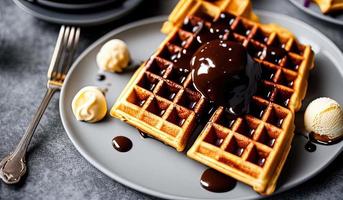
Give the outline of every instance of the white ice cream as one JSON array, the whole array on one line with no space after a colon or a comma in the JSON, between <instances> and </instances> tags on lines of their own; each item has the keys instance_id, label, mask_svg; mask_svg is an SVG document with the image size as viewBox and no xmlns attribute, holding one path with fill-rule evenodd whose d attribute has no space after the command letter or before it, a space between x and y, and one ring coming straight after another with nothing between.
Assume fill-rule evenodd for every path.
<instances>
[{"instance_id":1,"label":"white ice cream","mask_svg":"<svg viewBox=\"0 0 343 200\"><path fill-rule=\"evenodd\" d=\"M322 136L326 136L332 140L342 136L343 132L343 112L341 107L336 101L326 97L322 97L312 101L308 106L305 112L304 117L304 122L305 128L308 132L312 132L318 134Z\"/></svg>"},{"instance_id":2,"label":"white ice cream","mask_svg":"<svg viewBox=\"0 0 343 200\"><path fill-rule=\"evenodd\" d=\"M122 40L116 39L112 39L104 44L97 55L96 60L99 68L105 71L112 72L122 72L124 68L126 68L129 64L131 57L130 59L130 54L127 45Z\"/></svg>"},{"instance_id":3,"label":"white ice cream","mask_svg":"<svg viewBox=\"0 0 343 200\"><path fill-rule=\"evenodd\" d=\"M72 110L77 120L89 122L96 122L102 119L103 119L107 112L107 105L105 97L103 93L96 87L91 86L87 86L87 87L82 88L75 96L72 102Z\"/></svg>"}]
</instances>

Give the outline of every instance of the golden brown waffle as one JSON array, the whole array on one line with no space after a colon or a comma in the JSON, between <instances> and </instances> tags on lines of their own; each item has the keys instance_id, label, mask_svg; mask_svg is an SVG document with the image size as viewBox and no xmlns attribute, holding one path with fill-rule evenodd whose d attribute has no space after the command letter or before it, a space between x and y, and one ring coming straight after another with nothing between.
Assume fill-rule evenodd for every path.
<instances>
[{"instance_id":1,"label":"golden brown waffle","mask_svg":"<svg viewBox=\"0 0 343 200\"><path fill-rule=\"evenodd\" d=\"M294 112L300 109L302 100L306 94L308 74L313 65L313 53L310 47L299 43L289 32L274 25L263 25L247 19L227 13L213 16L208 13L195 12L192 16L187 17L179 28L175 27L153 56L139 68L117 100L111 111L111 115L120 119L134 126L161 141L172 146L180 152L184 149L190 135L199 124L199 119L205 119L205 123L208 122L195 142L187 153L189 157L247 184L252 186L258 193L269 194L275 190L276 181L287 157L293 136L294 126ZM206 102L199 92L194 89L189 71L185 70L179 70L180 64L175 63L175 55L182 55L178 62L185 64L190 57L199 46L196 37L207 31L214 23L225 23L230 30L225 33L221 29L216 37L241 43L248 51L255 61L261 63L262 69L262 79L258 84L259 88L256 94L252 99L249 113L236 119L227 119L223 112L223 108L214 106ZM280 57L270 56L269 49L284 51L284 56ZM186 52L185 55L179 52Z\"/></svg>"},{"instance_id":2,"label":"golden brown waffle","mask_svg":"<svg viewBox=\"0 0 343 200\"><path fill-rule=\"evenodd\" d=\"M204 105L204 101L199 94L187 88L191 86L191 82L190 75L175 70L171 62L155 55L138 69L133 76L111 110L111 115L120 119L132 125L153 137L173 147L178 151L183 151L186 145L187 139L192 132L196 124L196 116ZM159 54L164 53L163 49L157 53Z\"/></svg>"},{"instance_id":3,"label":"golden brown waffle","mask_svg":"<svg viewBox=\"0 0 343 200\"><path fill-rule=\"evenodd\" d=\"M207 14L211 16L216 17L222 12L229 12L237 16L241 16L256 22L258 21L258 17L254 14L250 0L180 0L168 18L168 21L165 22L161 30L164 34L169 34L175 27L178 28L182 25L184 20L186 16L197 15L203 15L202 18L207 17Z\"/></svg>"},{"instance_id":4,"label":"golden brown waffle","mask_svg":"<svg viewBox=\"0 0 343 200\"><path fill-rule=\"evenodd\" d=\"M322 13L326 14L335 12L342 11L343 9L343 0L313 0L319 7Z\"/></svg>"},{"instance_id":5,"label":"golden brown waffle","mask_svg":"<svg viewBox=\"0 0 343 200\"><path fill-rule=\"evenodd\" d=\"M308 73L313 66L314 57L310 46L301 45L289 34L281 35L275 32L275 27L265 26L237 17L231 24L231 31L225 38L242 43L253 57L262 65L262 80L259 84L259 88L250 105L251 111L246 115L233 120L226 118L222 107L217 109L187 154L190 157L225 174L229 175L251 186L259 193L268 194L272 193L275 189L277 179L288 154L293 136L294 126L294 112L300 109L302 100L306 94ZM264 54L262 50L270 48L283 49L287 51L287 55L281 58L269 57ZM199 18L191 17L193 25L199 24ZM187 27L188 30L193 30L193 27ZM211 27L209 22L204 23Z\"/></svg>"}]
</instances>

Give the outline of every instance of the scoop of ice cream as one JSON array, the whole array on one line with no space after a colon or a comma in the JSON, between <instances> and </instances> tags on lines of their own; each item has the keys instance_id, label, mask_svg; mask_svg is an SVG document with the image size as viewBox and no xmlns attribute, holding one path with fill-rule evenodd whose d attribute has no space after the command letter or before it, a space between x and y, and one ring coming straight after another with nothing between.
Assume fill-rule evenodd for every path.
<instances>
[{"instance_id":1,"label":"scoop of ice cream","mask_svg":"<svg viewBox=\"0 0 343 200\"><path fill-rule=\"evenodd\" d=\"M124 68L126 68L128 65L130 61L130 54L127 45L122 40L116 39L112 39L104 44L97 55L96 60L99 68L105 71L112 72L122 72Z\"/></svg>"},{"instance_id":2,"label":"scoop of ice cream","mask_svg":"<svg viewBox=\"0 0 343 200\"><path fill-rule=\"evenodd\" d=\"M341 107L336 101L326 97L321 97L323 98L318 98L312 101L308 106L305 112L304 117L304 123L306 131L311 132L314 134L315 139L320 140L324 142L327 142L331 140L334 140L341 137L343 133L343 112Z\"/></svg>"},{"instance_id":3,"label":"scoop of ice cream","mask_svg":"<svg viewBox=\"0 0 343 200\"><path fill-rule=\"evenodd\" d=\"M96 87L91 86L87 86L87 87L82 88L75 96L72 102L72 110L77 120L91 122L96 122L102 119L103 119L107 112L107 105L105 97L103 93Z\"/></svg>"}]
</instances>

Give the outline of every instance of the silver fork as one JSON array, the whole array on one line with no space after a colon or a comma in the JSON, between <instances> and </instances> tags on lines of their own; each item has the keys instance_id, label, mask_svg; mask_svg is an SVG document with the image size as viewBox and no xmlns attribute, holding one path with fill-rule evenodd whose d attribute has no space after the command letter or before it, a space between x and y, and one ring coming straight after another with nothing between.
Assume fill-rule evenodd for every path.
<instances>
[{"instance_id":1,"label":"silver fork","mask_svg":"<svg viewBox=\"0 0 343 200\"><path fill-rule=\"evenodd\" d=\"M25 159L28 146L40 120L50 101L54 93L60 90L63 84L66 75L72 63L75 50L77 46L80 34L80 28L76 27L66 26L62 25L60 30L48 72L47 90L43 99L34 117L29 125L20 141L13 152L6 156L0 163L0 177L5 183L10 184L14 184L20 181L21 177L26 173L27 168Z\"/></svg>"}]
</instances>

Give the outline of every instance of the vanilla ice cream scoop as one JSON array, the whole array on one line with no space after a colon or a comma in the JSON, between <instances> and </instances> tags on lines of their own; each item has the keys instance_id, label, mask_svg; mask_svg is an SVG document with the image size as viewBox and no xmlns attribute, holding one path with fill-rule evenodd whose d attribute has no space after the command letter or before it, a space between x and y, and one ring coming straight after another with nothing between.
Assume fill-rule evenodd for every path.
<instances>
[{"instance_id":1,"label":"vanilla ice cream scoop","mask_svg":"<svg viewBox=\"0 0 343 200\"><path fill-rule=\"evenodd\" d=\"M124 68L126 68L129 64L131 57L130 59L130 54L127 45L122 40L116 39L112 39L104 44L101 48L97 55L96 60L99 68L105 71L112 72L122 72Z\"/></svg>"},{"instance_id":2,"label":"vanilla ice cream scoop","mask_svg":"<svg viewBox=\"0 0 343 200\"><path fill-rule=\"evenodd\" d=\"M305 112L304 117L304 121L305 129L313 135L314 139L327 143L329 143L343 137L343 112L341 107L336 101L326 97L322 97L314 100L309 104Z\"/></svg>"},{"instance_id":3,"label":"vanilla ice cream scoop","mask_svg":"<svg viewBox=\"0 0 343 200\"><path fill-rule=\"evenodd\" d=\"M82 88L75 96L72 102L72 110L77 120L89 122L96 122L102 119L103 119L107 112L107 105L105 97L103 93L96 87L91 86L87 86L87 87Z\"/></svg>"}]
</instances>

